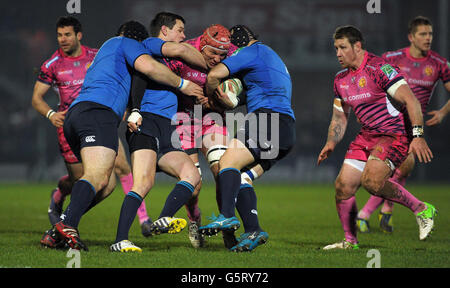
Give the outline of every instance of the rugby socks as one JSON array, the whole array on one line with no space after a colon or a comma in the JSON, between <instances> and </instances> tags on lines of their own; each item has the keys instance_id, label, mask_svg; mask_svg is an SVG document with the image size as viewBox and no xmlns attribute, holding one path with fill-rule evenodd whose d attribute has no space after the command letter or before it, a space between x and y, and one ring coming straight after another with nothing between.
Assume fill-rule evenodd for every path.
<instances>
[{"instance_id":1,"label":"rugby socks","mask_svg":"<svg viewBox=\"0 0 450 288\"><path fill-rule=\"evenodd\" d=\"M393 212L393 208L394 204L392 201L386 200L385 200L382 209L381 207L381 212L387 214L391 213Z\"/></svg>"},{"instance_id":2,"label":"rugby socks","mask_svg":"<svg viewBox=\"0 0 450 288\"><path fill-rule=\"evenodd\" d=\"M126 194L130 191L131 191L133 185L133 181L132 172L127 175L119 178L124 192ZM144 222L149 219L149 217L147 213L146 206L144 201L142 201L141 206L138 208L137 213L140 225Z\"/></svg>"},{"instance_id":3,"label":"rugby socks","mask_svg":"<svg viewBox=\"0 0 450 288\"><path fill-rule=\"evenodd\" d=\"M162 211L159 217L160 218L168 216L169 217L173 217L180 208L187 203L192 196L194 190L194 186L188 182L184 181L179 181L168 196Z\"/></svg>"},{"instance_id":4,"label":"rugby socks","mask_svg":"<svg viewBox=\"0 0 450 288\"><path fill-rule=\"evenodd\" d=\"M220 171L218 176L219 188L221 196L221 203L222 208L220 211L226 218L230 218L235 216L235 203L240 189L241 181L241 174L239 170L234 168L225 168Z\"/></svg>"},{"instance_id":5,"label":"rugby socks","mask_svg":"<svg viewBox=\"0 0 450 288\"><path fill-rule=\"evenodd\" d=\"M81 179L75 183L73 187L71 196L71 200L68 206L64 212L61 216L61 219L63 219L63 223L74 228L77 228L82 216L90 205L94 198L95 198L96 192L93 186L87 180Z\"/></svg>"},{"instance_id":6,"label":"rugby socks","mask_svg":"<svg viewBox=\"0 0 450 288\"><path fill-rule=\"evenodd\" d=\"M390 179L404 187L405 187L407 177L404 177L401 173L399 169L396 169L393 176Z\"/></svg>"},{"instance_id":7,"label":"rugby socks","mask_svg":"<svg viewBox=\"0 0 450 288\"><path fill-rule=\"evenodd\" d=\"M336 200L336 206L337 210L345 235L345 240L353 244L357 244L356 218L358 211L357 212L356 200L354 196L350 198L345 200Z\"/></svg>"},{"instance_id":8,"label":"rugby socks","mask_svg":"<svg viewBox=\"0 0 450 288\"><path fill-rule=\"evenodd\" d=\"M391 196L383 196L384 198L400 204L408 208L416 215L425 209L426 205L421 201L416 198L408 191L404 187L397 183L389 179L385 184L383 190L387 189L388 192L383 195L393 195Z\"/></svg>"},{"instance_id":9,"label":"rugby socks","mask_svg":"<svg viewBox=\"0 0 450 288\"><path fill-rule=\"evenodd\" d=\"M358 216L358 218L369 220L370 217L375 210L382 204L383 204L384 198L372 195L370 197L363 208L359 211Z\"/></svg>"},{"instance_id":10,"label":"rugby socks","mask_svg":"<svg viewBox=\"0 0 450 288\"><path fill-rule=\"evenodd\" d=\"M125 197L121 209L120 214L115 243L117 243L123 240L128 240L128 233L135 218L137 211L139 207L143 201L142 197L133 191L129 191Z\"/></svg>"},{"instance_id":11,"label":"rugby socks","mask_svg":"<svg viewBox=\"0 0 450 288\"><path fill-rule=\"evenodd\" d=\"M185 205L187 213L189 220L193 222L197 222L201 220L200 217L201 217L200 210L198 204L198 196L194 196L196 197L191 197Z\"/></svg>"},{"instance_id":12,"label":"rugby socks","mask_svg":"<svg viewBox=\"0 0 450 288\"><path fill-rule=\"evenodd\" d=\"M241 184L238 196L237 198L236 207L241 218L243 223L245 232L262 231L259 225L257 210L257 198L253 186L246 184Z\"/></svg>"},{"instance_id":13,"label":"rugby socks","mask_svg":"<svg viewBox=\"0 0 450 288\"><path fill-rule=\"evenodd\" d=\"M69 176L68 175L64 175L59 179L57 188L56 189L55 193L53 193L53 196L52 196L55 203L58 204L66 199L64 198L71 193L71 187L67 184L69 180Z\"/></svg>"},{"instance_id":14,"label":"rugby socks","mask_svg":"<svg viewBox=\"0 0 450 288\"><path fill-rule=\"evenodd\" d=\"M399 169L396 169L393 176L389 179L392 180L394 182L398 183L400 186L405 187L407 177L403 176L400 171ZM391 201L385 200L383 206L381 210L382 213L392 213L394 203Z\"/></svg>"}]
</instances>

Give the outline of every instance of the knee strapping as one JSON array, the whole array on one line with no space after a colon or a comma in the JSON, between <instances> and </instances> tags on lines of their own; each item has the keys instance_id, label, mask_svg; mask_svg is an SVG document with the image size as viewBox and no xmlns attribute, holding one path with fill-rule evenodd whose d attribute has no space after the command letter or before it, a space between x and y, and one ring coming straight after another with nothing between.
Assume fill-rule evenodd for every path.
<instances>
[{"instance_id":1,"label":"knee strapping","mask_svg":"<svg viewBox=\"0 0 450 288\"><path fill-rule=\"evenodd\" d=\"M211 147L210 147L207 152L207 159L209 163L210 167L215 164L217 164L222 156L225 152L227 148L227 146L223 145L215 145Z\"/></svg>"}]
</instances>

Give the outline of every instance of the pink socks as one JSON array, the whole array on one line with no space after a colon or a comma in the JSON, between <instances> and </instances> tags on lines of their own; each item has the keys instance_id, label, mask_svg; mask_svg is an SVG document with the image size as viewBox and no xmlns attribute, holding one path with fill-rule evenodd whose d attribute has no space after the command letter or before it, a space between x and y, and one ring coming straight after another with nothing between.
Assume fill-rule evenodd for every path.
<instances>
[{"instance_id":1,"label":"pink socks","mask_svg":"<svg viewBox=\"0 0 450 288\"><path fill-rule=\"evenodd\" d=\"M337 210L345 235L345 240L353 244L357 244L356 219L357 213L358 213L356 204L356 200L354 196L350 198L345 200L336 200L336 206Z\"/></svg>"}]
</instances>

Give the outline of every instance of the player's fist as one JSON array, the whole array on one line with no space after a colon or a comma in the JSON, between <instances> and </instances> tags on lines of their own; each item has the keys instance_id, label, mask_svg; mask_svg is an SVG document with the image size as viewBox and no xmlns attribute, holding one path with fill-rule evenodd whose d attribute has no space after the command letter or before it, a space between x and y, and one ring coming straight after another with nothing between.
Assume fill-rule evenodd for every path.
<instances>
[{"instance_id":1,"label":"player's fist","mask_svg":"<svg viewBox=\"0 0 450 288\"><path fill-rule=\"evenodd\" d=\"M139 132L140 130L139 128L142 124L142 117L138 109L133 109L127 120L127 125L130 132Z\"/></svg>"},{"instance_id":2,"label":"player's fist","mask_svg":"<svg viewBox=\"0 0 450 288\"><path fill-rule=\"evenodd\" d=\"M67 113L67 110L64 111L56 112L52 114L48 117L51 122L55 127L59 128L63 126L65 118L65 114Z\"/></svg>"},{"instance_id":3,"label":"player's fist","mask_svg":"<svg viewBox=\"0 0 450 288\"><path fill-rule=\"evenodd\" d=\"M204 96L203 90L200 86L193 82L188 80L182 79L182 83L179 89L183 94L190 96L199 97Z\"/></svg>"}]
</instances>

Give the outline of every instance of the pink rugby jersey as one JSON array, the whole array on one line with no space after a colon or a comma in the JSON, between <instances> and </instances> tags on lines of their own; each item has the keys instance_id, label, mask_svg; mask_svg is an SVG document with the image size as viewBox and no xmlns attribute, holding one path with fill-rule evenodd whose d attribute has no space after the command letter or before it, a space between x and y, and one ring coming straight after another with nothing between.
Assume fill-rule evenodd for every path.
<instances>
[{"instance_id":1,"label":"pink rugby jersey","mask_svg":"<svg viewBox=\"0 0 450 288\"><path fill-rule=\"evenodd\" d=\"M403 77L396 68L387 63L384 59L366 51L364 59L361 65L355 72L347 68L337 73L334 82L334 89L335 97L339 99L351 107L362 126L362 131L374 133L406 135L404 115L393 106L388 98L387 90L394 84L403 79Z\"/></svg>"},{"instance_id":2,"label":"pink rugby jersey","mask_svg":"<svg viewBox=\"0 0 450 288\"><path fill-rule=\"evenodd\" d=\"M53 87L59 96L60 100L58 107L58 111L63 111L67 109L73 101L77 98L84 80L86 73L98 50L98 49L91 48L81 45L82 52L81 55L77 57L68 57L59 49L46 61L42 65L37 80Z\"/></svg>"},{"instance_id":3,"label":"pink rugby jersey","mask_svg":"<svg viewBox=\"0 0 450 288\"><path fill-rule=\"evenodd\" d=\"M170 68L181 77L195 83L201 87L205 86L208 71L204 70L198 70L180 61L175 60L169 67ZM178 111L193 113L194 109L195 101L195 97L188 96L183 94L179 95ZM200 45L201 36L185 41L189 44L193 46L200 51ZM237 46L231 44L228 52L227 57L231 55L236 49L237 51Z\"/></svg>"},{"instance_id":4,"label":"pink rugby jersey","mask_svg":"<svg viewBox=\"0 0 450 288\"><path fill-rule=\"evenodd\" d=\"M382 55L383 58L390 63L399 67L410 87L421 104L422 112L425 113L431 98L432 93L439 79L441 79L444 84L450 80L450 63L444 58L434 51L429 51L426 57L420 58L415 58L410 55L409 51L410 47L408 47L392 52L387 52Z\"/></svg>"}]
</instances>

